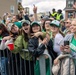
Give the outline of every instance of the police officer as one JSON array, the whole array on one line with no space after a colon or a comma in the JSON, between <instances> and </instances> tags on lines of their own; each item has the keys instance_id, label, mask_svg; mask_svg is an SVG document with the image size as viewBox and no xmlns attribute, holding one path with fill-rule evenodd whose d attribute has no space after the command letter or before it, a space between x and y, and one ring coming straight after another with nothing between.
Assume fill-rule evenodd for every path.
<instances>
[{"instance_id":1,"label":"police officer","mask_svg":"<svg viewBox=\"0 0 76 75\"><path fill-rule=\"evenodd\" d=\"M57 15L57 13L53 7L51 16L55 19Z\"/></svg>"},{"instance_id":2,"label":"police officer","mask_svg":"<svg viewBox=\"0 0 76 75\"><path fill-rule=\"evenodd\" d=\"M56 16L56 20L57 20L61 21L59 20L63 19L62 11L63 10L59 9Z\"/></svg>"}]
</instances>

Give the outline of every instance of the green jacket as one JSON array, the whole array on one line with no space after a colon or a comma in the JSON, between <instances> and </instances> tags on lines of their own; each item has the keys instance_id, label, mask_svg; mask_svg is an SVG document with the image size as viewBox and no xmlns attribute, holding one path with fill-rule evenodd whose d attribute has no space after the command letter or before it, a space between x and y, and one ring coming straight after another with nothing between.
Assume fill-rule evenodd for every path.
<instances>
[{"instance_id":1,"label":"green jacket","mask_svg":"<svg viewBox=\"0 0 76 75\"><path fill-rule=\"evenodd\" d=\"M32 55L28 52L27 48L28 44L29 43L24 40L24 36L23 35L19 35L15 41L14 42L14 50L12 52L16 54L17 53L19 53L22 58L26 60L32 60Z\"/></svg>"}]
</instances>

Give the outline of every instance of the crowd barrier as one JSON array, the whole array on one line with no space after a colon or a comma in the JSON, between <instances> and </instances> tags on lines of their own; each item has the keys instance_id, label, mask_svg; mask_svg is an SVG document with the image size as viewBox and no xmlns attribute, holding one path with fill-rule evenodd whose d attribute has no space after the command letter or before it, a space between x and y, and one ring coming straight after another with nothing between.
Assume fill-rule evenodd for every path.
<instances>
[{"instance_id":1,"label":"crowd barrier","mask_svg":"<svg viewBox=\"0 0 76 75\"><path fill-rule=\"evenodd\" d=\"M27 75L26 72L26 66L28 65L24 64L27 62L24 60L23 61L19 54L14 54L10 51L7 49L3 51L0 51L0 75ZM46 70L45 59L45 55L48 56L48 57L50 61L50 75L54 75L52 73L52 59L48 53L46 52L45 52L40 56L39 57L40 72L40 75L46 75ZM69 63L68 61L69 68L68 75L70 75L70 59L76 60L75 58L71 57L69 57ZM30 73L29 74L31 75L30 62L29 60L29 71ZM24 52L28 50L23 49ZM60 71L58 75L62 75L60 73ZM5 66L5 70L4 68ZM23 66L23 70L22 68ZM76 75L75 73L74 75ZM3 66L3 67L2 68L2 66ZM76 71L75 70L75 72L76 72ZM4 73L6 74L3 74Z\"/></svg>"},{"instance_id":2,"label":"crowd barrier","mask_svg":"<svg viewBox=\"0 0 76 75\"><path fill-rule=\"evenodd\" d=\"M24 60L24 61L22 61L22 59L19 54L14 54L10 51L7 49L3 51L0 51L0 75L1 75L2 72L2 69L1 69L2 66L4 66L5 67L5 69L3 73L5 72L7 72L7 73L5 73L5 75L26 75L26 67L27 65L25 64L27 62ZM52 75L51 68L52 68L52 60L48 53L45 54L43 54L39 57L39 63L40 63L40 75L46 75L45 57L44 56L47 55L49 58L50 59L50 75ZM22 69L22 66L24 65L24 74ZM30 70L30 75L31 75L31 70L29 69ZM29 68L30 68L30 65L29 65ZM23 49L24 52L25 50ZM3 61L2 61L3 58ZM29 63L30 63L30 60ZM23 62L25 62L23 63ZM6 60L7 59L7 60ZM2 61L2 62L1 61ZM5 63L4 63L5 62Z\"/></svg>"}]
</instances>

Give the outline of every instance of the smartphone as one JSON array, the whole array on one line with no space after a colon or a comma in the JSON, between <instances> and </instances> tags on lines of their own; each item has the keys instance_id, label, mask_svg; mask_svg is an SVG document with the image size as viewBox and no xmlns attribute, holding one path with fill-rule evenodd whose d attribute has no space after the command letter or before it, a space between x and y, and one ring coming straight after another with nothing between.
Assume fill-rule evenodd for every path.
<instances>
[{"instance_id":1,"label":"smartphone","mask_svg":"<svg viewBox=\"0 0 76 75\"><path fill-rule=\"evenodd\" d=\"M69 41L64 41L64 46L69 45Z\"/></svg>"}]
</instances>

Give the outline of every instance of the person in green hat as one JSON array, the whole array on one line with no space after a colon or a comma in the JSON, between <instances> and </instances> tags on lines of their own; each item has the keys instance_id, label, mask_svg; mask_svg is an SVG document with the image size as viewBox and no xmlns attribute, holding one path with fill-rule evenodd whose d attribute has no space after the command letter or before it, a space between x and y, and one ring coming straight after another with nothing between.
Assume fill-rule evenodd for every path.
<instances>
[{"instance_id":1,"label":"person in green hat","mask_svg":"<svg viewBox=\"0 0 76 75\"><path fill-rule=\"evenodd\" d=\"M49 24L51 25L51 29L53 36L52 38L53 42L53 49L57 54L58 55L62 54L61 53L60 49L60 45L63 39L63 36L60 30L60 22L56 20L54 20Z\"/></svg>"},{"instance_id":2,"label":"person in green hat","mask_svg":"<svg viewBox=\"0 0 76 75\"><path fill-rule=\"evenodd\" d=\"M22 75L26 75L24 74L29 75L34 75L34 66L32 56L29 52L27 46L28 48L28 43L30 36L30 22L27 20L23 20L22 23L22 29L20 30L19 29L16 25L12 25L11 28L8 29L13 33L17 32L15 33L21 32L19 34L15 36L16 37L13 41L14 45L14 49L10 51L12 52L12 53L17 55L18 53L20 55L21 59L22 63L21 61L22 64L19 63L21 62L19 60L16 61L19 61L17 64L19 65L17 65L18 67L18 73L19 71L18 75L20 75L21 74L20 71L20 65L22 66ZM10 37L11 39L14 38L14 37ZM17 31L18 29L19 31ZM25 69L26 68L26 72ZM10 49L9 48L9 50L10 50ZM26 64L26 67L25 66ZM14 67L15 69L15 66ZM30 69L30 70L29 71L29 69Z\"/></svg>"},{"instance_id":3,"label":"person in green hat","mask_svg":"<svg viewBox=\"0 0 76 75\"><path fill-rule=\"evenodd\" d=\"M45 51L49 52L50 50L52 52L53 51L53 47L52 40L50 40L50 36L48 34L44 37L40 36L36 37L35 36L30 38L28 44L28 49L29 51L32 55L35 60L36 58L35 62L36 61L34 68L35 75L40 75L40 68L39 64L40 66L39 61L39 56L43 54L44 52ZM41 28L39 23L36 21L35 21L31 23L31 33L34 34L38 32L41 32ZM45 57L46 71L46 75L50 75L50 62L48 57L46 55ZM46 46L47 46L47 50L46 50ZM43 61L42 63L44 63Z\"/></svg>"}]
</instances>

